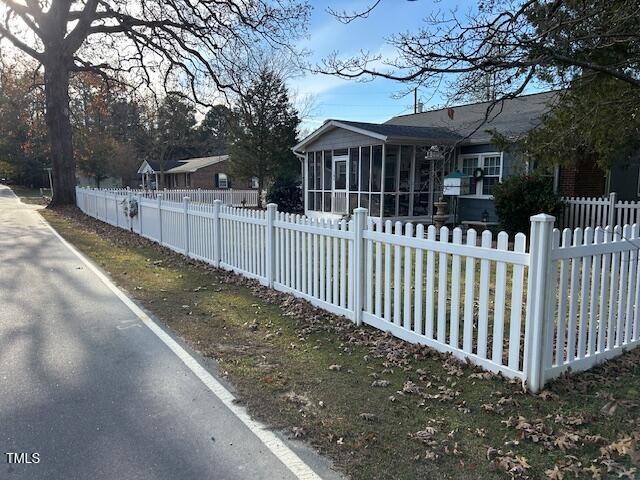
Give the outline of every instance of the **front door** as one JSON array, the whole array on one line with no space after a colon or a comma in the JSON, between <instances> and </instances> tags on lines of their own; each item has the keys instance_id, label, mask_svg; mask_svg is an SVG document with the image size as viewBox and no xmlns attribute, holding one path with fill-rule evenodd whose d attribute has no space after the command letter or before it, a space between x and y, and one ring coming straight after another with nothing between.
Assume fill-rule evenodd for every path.
<instances>
[{"instance_id":1,"label":"front door","mask_svg":"<svg viewBox=\"0 0 640 480\"><path fill-rule=\"evenodd\" d=\"M348 206L347 183L347 161L348 157L344 156L342 157L334 157L333 168L333 213L347 213Z\"/></svg>"}]
</instances>

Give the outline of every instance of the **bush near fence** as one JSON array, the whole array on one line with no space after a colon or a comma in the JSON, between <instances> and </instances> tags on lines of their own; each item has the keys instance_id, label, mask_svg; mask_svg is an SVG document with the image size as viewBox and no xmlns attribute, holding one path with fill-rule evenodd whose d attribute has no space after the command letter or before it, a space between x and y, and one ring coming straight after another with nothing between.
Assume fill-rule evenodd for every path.
<instances>
[{"instance_id":1,"label":"bush near fence","mask_svg":"<svg viewBox=\"0 0 640 480\"><path fill-rule=\"evenodd\" d=\"M543 214L532 216L529 242L522 232L511 238L503 231L494 238L491 232L462 231L430 226L382 222L367 217L365 209L355 209L351 221L329 221L279 212L273 203L264 211L227 207L218 199L213 204L192 203L187 196L180 202L164 200L161 194L151 199L130 192L125 196L105 190L77 189L78 206L88 215L134 232L188 256L242 274L272 288L304 298L316 306L351 319L358 325L366 323L410 342L421 343L510 378L520 379L531 391L539 391L547 381L569 370L584 370L639 344L640 265L638 261L639 227L553 230L554 217ZM136 216L126 215L133 200L138 206Z\"/></svg>"}]
</instances>

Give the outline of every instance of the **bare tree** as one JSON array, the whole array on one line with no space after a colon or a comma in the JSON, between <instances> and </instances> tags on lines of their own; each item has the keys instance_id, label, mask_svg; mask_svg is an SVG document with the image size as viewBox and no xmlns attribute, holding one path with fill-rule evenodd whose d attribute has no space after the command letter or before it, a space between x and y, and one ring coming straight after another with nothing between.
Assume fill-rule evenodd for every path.
<instances>
[{"instance_id":1,"label":"bare tree","mask_svg":"<svg viewBox=\"0 0 640 480\"><path fill-rule=\"evenodd\" d=\"M37 61L44 70L46 101L46 116L54 177L54 205L74 203L75 169L69 108L69 79L75 72L86 71L95 73L110 81L125 83L134 88L146 87L168 91L186 91L199 103L208 104L206 90L224 91L233 89L233 70L242 67L241 59L251 57L256 47L265 43L280 48L291 48L291 41L305 30L310 6L302 0L0 0L4 13L0 22L0 48L7 48L6 40L15 48Z\"/></svg>"},{"instance_id":2,"label":"bare tree","mask_svg":"<svg viewBox=\"0 0 640 480\"><path fill-rule=\"evenodd\" d=\"M498 112L503 101L523 93L531 83L540 82L551 88L568 87L575 78L588 74L610 77L635 88L640 87L640 3L636 0L490 0L478 3L478 8L464 16L456 12L431 14L424 19L423 25L418 31L393 35L388 41L398 54L393 59L365 52L347 59L334 54L324 60L316 70L349 79L378 77L435 88L440 85L449 86L452 99L468 96L478 96L478 88L491 88L487 117ZM372 0L369 6L360 11L331 11L340 22L347 23L369 16L385 0Z\"/></svg>"}]
</instances>

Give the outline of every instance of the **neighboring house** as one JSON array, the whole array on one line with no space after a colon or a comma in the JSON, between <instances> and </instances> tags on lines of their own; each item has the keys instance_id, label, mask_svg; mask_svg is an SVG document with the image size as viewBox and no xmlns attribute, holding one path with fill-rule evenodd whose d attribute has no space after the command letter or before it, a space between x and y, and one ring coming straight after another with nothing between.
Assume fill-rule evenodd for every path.
<instances>
[{"instance_id":1,"label":"neighboring house","mask_svg":"<svg viewBox=\"0 0 640 480\"><path fill-rule=\"evenodd\" d=\"M488 103L477 103L394 117L382 124L334 120L329 120L293 148L304 161L305 212L311 216L338 217L350 212L358 206L368 208L371 216L387 219L409 219L431 221L435 203L441 196L444 176L456 170L472 177L470 194L459 197L458 212L460 220L478 220L487 215L490 221L496 220L492 191L495 185L508 176L529 171L531 167L513 154L498 147L492 141L495 132L512 141L520 139L538 125L557 97L557 92L544 92L508 100L497 106L485 123ZM593 196L606 194L607 188L614 189L612 172L607 186L607 176L590 161L570 168L556 168L553 182L560 194L574 196Z\"/></svg>"},{"instance_id":2,"label":"neighboring house","mask_svg":"<svg viewBox=\"0 0 640 480\"><path fill-rule=\"evenodd\" d=\"M148 189L155 189L159 186L162 169L164 168L164 187L177 189L186 188L217 189L233 188L242 190L247 189L257 189L257 178L238 178L232 179L229 173L228 155L218 156L195 158L173 161L165 161L163 166L159 161L144 161L138 170L141 180L142 187Z\"/></svg>"}]
</instances>

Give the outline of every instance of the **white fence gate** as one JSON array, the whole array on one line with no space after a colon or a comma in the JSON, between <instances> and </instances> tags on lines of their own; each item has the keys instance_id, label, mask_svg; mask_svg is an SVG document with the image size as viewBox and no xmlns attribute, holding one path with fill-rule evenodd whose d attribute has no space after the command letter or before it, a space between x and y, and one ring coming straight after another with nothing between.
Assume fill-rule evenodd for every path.
<instances>
[{"instance_id":1,"label":"white fence gate","mask_svg":"<svg viewBox=\"0 0 640 480\"><path fill-rule=\"evenodd\" d=\"M330 221L277 212L276 205L268 204L266 212L223 206L219 199L212 204L194 204L186 197L180 202L164 200L162 194L152 199L129 193L127 197L105 190L77 189L77 205L88 215L139 234L186 255L257 280L265 285L306 299L314 305L353 320L357 324L366 323L408 341L420 343L467 360L487 370L522 380L531 391L539 391L546 382L567 370L584 370L639 343L640 265L638 261L639 227L554 231L554 217L542 214L532 217L529 249L524 233L511 238L503 231L494 238L491 232L469 230L464 239L462 230L416 225L376 221L366 216L366 209L356 208L351 221ZM133 198L138 207L136 216L127 215Z\"/></svg>"}]
</instances>

